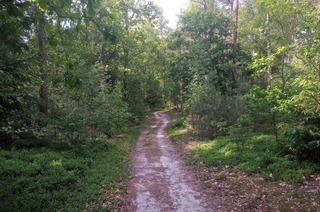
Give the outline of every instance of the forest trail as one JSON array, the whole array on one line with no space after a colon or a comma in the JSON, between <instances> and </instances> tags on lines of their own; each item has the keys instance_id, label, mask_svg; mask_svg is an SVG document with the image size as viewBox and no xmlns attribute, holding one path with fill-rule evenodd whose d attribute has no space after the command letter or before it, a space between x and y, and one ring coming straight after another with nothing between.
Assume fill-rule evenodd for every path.
<instances>
[{"instance_id":1,"label":"forest trail","mask_svg":"<svg viewBox=\"0 0 320 212\"><path fill-rule=\"evenodd\" d=\"M132 177L129 183L127 195L127 205L124 209L124 211L150 212L165 211L185 212L218 211L218 205L216 201L208 199L194 175L191 171L187 169L178 152L170 142L166 136L165 131L170 122L169 116L160 112L155 112L155 120L152 126L147 127L141 134L138 140L137 145L132 157L131 174Z\"/></svg>"}]
</instances>

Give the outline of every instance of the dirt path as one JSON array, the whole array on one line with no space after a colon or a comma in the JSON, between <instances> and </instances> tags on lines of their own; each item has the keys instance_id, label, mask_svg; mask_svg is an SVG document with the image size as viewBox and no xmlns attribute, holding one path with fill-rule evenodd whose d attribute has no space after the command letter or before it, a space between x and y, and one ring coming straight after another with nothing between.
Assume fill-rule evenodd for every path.
<instances>
[{"instance_id":1,"label":"dirt path","mask_svg":"<svg viewBox=\"0 0 320 212\"><path fill-rule=\"evenodd\" d=\"M142 132L139 138L132 160L131 172L132 178L129 183L127 198L128 203L126 207L123 211L151 212L164 211L187 212L216 211L219 209L215 208L218 204L213 200L209 200L205 193L201 188L194 175L183 163L177 151L166 137L165 130L170 122L170 118L165 113L157 112L155 115L155 121L154 125L149 127Z\"/></svg>"}]
</instances>

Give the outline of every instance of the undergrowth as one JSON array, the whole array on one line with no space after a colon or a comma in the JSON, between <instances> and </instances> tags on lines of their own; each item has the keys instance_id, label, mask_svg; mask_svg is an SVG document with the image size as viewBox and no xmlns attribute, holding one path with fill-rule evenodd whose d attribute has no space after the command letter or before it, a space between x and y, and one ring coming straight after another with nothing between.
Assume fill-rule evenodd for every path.
<instances>
[{"instance_id":1,"label":"undergrowth","mask_svg":"<svg viewBox=\"0 0 320 212\"><path fill-rule=\"evenodd\" d=\"M0 150L0 211L55 211L59 210L70 211L82 211L87 210L92 211L103 210L99 201L103 193L107 190L111 190L120 181L126 181L128 177L129 151L138 135L138 129L131 129L125 136L114 140L109 140L102 138L91 141L87 141L75 146L67 148L56 148L59 144L39 148Z\"/></svg>"},{"instance_id":2,"label":"undergrowth","mask_svg":"<svg viewBox=\"0 0 320 212\"><path fill-rule=\"evenodd\" d=\"M216 166L218 167L228 165L239 169L249 174L259 174L267 180L283 180L289 182L301 182L304 176L307 176L320 170L320 165L309 161L298 161L291 158L280 155L275 138L271 135L247 134L242 135L221 137L208 141L199 141L199 143L191 149L191 153L196 160L207 165ZM168 130L168 135L173 142L182 142L194 137L192 129L188 128L182 115L179 115L175 117L172 124Z\"/></svg>"}]
</instances>

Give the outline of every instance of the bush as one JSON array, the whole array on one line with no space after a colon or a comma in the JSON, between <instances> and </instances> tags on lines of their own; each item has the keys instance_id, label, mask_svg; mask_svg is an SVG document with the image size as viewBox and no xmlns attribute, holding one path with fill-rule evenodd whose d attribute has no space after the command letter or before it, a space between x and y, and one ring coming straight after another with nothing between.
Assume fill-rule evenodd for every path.
<instances>
[{"instance_id":1,"label":"bush","mask_svg":"<svg viewBox=\"0 0 320 212\"><path fill-rule=\"evenodd\" d=\"M317 164L310 164L310 163L294 161L286 158L278 158L274 163L270 164L263 173L264 176L267 177L271 175L273 179L280 179L285 181L300 182L303 180L303 177L311 174L319 170L318 169L316 165Z\"/></svg>"},{"instance_id":2,"label":"bush","mask_svg":"<svg viewBox=\"0 0 320 212\"><path fill-rule=\"evenodd\" d=\"M143 116L147 113L148 109L144 101L145 95L145 91L142 89L143 81L138 75L135 75L131 74L127 81L126 98L126 103L127 101L129 111L133 117L133 120L140 121L142 120Z\"/></svg>"},{"instance_id":3,"label":"bush","mask_svg":"<svg viewBox=\"0 0 320 212\"><path fill-rule=\"evenodd\" d=\"M289 155L294 158L300 161L308 160L316 162L320 162L320 154L319 156L320 148L320 138L319 129L312 125L301 125L297 127L291 127L287 124L278 124L280 135L278 143L279 150L282 155Z\"/></svg>"},{"instance_id":4,"label":"bush","mask_svg":"<svg viewBox=\"0 0 320 212\"><path fill-rule=\"evenodd\" d=\"M162 95L162 91L160 83L155 77L149 74L149 75L146 76L145 83L145 87L146 93L145 100L146 106L147 104L150 109L156 109L160 108L164 106L164 103Z\"/></svg>"},{"instance_id":5,"label":"bush","mask_svg":"<svg viewBox=\"0 0 320 212\"><path fill-rule=\"evenodd\" d=\"M183 116L178 116L170 126L170 129L180 129L184 127L185 127L186 121L185 117Z\"/></svg>"},{"instance_id":6,"label":"bush","mask_svg":"<svg viewBox=\"0 0 320 212\"><path fill-rule=\"evenodd\" d=\"M43 148L39 150L23 150L1 151L1 169L0 174L1 188L1 198L5 204L1 204L1 211L39 211L45 208L57 208L63 204L63 200L68 199L69 191L75 189L75 185L80 173L81 173L88 168L85 161L77 161L76 166L71 165L76 159L70 158L67 152L63 154L56 153ZM63 165L68 161L68 169Z\"/></svg>"},{"instance_id":7,"label":"bush","mask_svg":"<svg viewBox=\"0 0 320 212\"><path fill-rule=\"evenodd\" d=\"M113 184L119 181L127 178L128 174L127 166L129 161L128 150L119 145L103 139L95 139L97 140L83 142L79 145L68 150L55 150L48 148L9 150L0 150L0 211L56 211L60 210L73 211L84 211L88 202L92 210L101 210L99 203L102 193L106 189L111 189Z\"/></svg>"},{"instance_id":8,"label":"bush","mask_svg":"<svg viewBox=\"0 0 320 212\"><path fill-rule=\"evenodd\" d=\"M218 136L225 135L229 134L229 127L233 125L237 120L243 110L243 105L241 100L239 96L231 96L223 95L212 85L207 84L202 86L195 89L191 97L187 103L186 110L190 116L190 122L197 131L200 137L210 138L214 138Z\"/></svg>"}]
</instances>

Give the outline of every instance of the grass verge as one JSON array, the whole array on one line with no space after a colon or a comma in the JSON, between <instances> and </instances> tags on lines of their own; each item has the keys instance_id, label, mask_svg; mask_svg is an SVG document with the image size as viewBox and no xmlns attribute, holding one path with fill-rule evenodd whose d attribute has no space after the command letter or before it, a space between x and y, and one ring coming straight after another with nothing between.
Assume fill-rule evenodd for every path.
<instances>
[{"instance_id":1,"label":"grass verge","mask_svg":"<svg viewBox=\"0 0 320 212\"><path fill-rule=\"evenodd\" d=\"M211 141L199 144L191 150L192 154L202 162L207 165L221 166L222 165L230 165L248 173L259 173L264 179L271 180L280 180L298 182L302 182L304 176L307 176L318 171L319 165L311 162L300 162L283 157L277 154L276 143L272 135L248 135L237 139L241 139L241 144L237 143L233 137L227 137L215 139Z\"/></svg>"},{"instance_id":2,"label":"grass verge","mask_svg":"<svg viewBox=\"0 0 320 212\"><path fill-rule=\"evenodd\" d=\"M307 161L302 162L278 155L277 144L273 136L269 135L247 134L249 135L240 135L236 137L230 136L223 137L208 141L200 141L190 149L193 158L206 165L211 165L219 167L228 165L250 174L256 173L261 175L265 179L274 181L281 180L289 182L301 182L305 176L318 172L320 169L320 165L318 164ZM186 126L186 122L182 115L173 113L173 121L168 130L168 134L171 140L175 143L196 140L192 129Z\"/></svg>"},{"instance_id":3,"label":"grass verge","mask_svg":"<svg viewBox=\"0 0 320 212\"><path fill-rule=\"evenodd\" d=\"M87 210L91 211L110 210L114 211L120 203L112 199L115 192L119 193L123 193L128 179L128 167L130 160L129 153L139 134L139 129L129 129L125 136L112 140L107 140L103 138L85 142L73 147L56 148L55 143L48 147L14 150L0 150L0 211L82 211Z\"/></svg>"}]
</instances>

